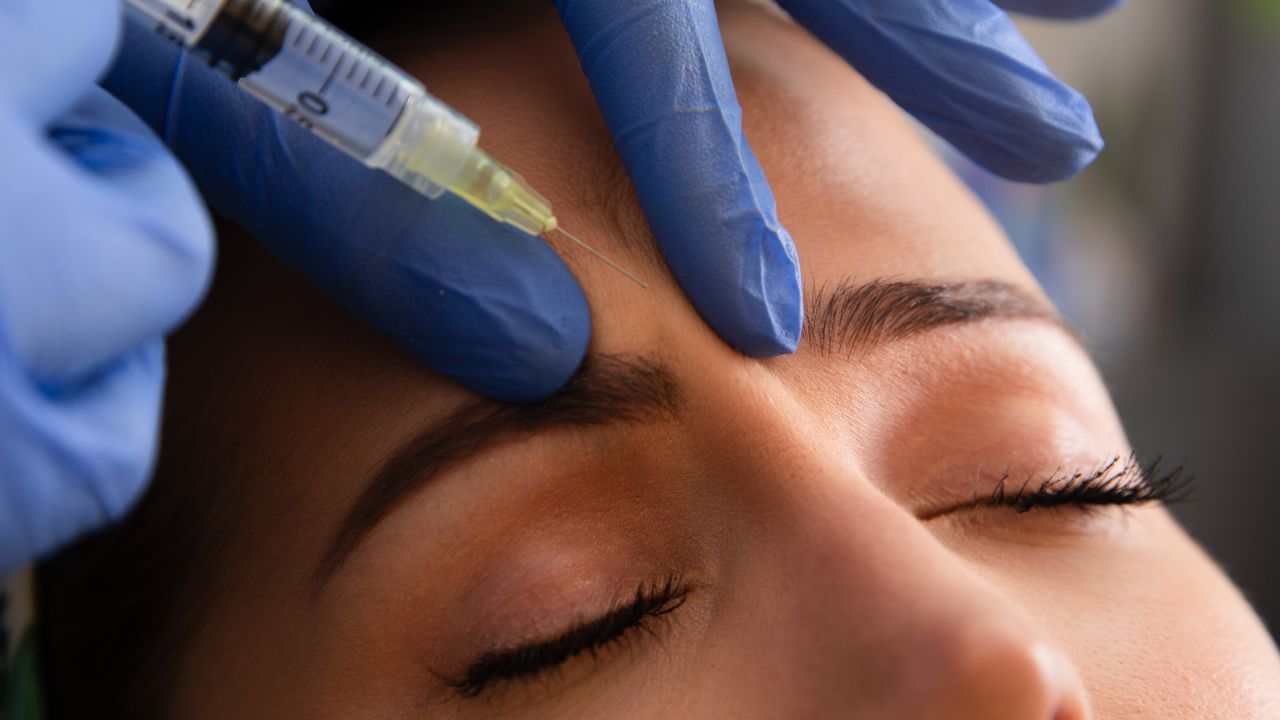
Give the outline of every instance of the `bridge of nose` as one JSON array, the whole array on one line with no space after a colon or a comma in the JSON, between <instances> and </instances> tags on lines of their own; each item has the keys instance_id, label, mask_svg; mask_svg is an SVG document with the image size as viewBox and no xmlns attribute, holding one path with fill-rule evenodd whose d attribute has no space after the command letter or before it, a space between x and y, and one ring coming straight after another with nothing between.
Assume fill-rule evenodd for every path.
<instances>
[{"instance_id":1,"label":"bridge of nose","mask_svg":"<svg viewBox=\"0 0 1280 720\"><path fill-rule=\"evenodd\" d=\"M878 490L859 468L858 452L823 432L821 419L778 373L757 363L706 373L692 393L689 433L702 468L695 476L707 483L715 500L710 510L737 519L728 525L733 540L719 545L724 576L717 586L721 642L736 646L733 652L717 649L715 665L741 684L756 711L777 700L778 688L805 688L802 697L789 699L788 714L809 706L806 717L955 718L1073 720L1089 717L1084 689L1072 664L1015 603L974 572L907 510Z\"/></svg>"}]
</instances>

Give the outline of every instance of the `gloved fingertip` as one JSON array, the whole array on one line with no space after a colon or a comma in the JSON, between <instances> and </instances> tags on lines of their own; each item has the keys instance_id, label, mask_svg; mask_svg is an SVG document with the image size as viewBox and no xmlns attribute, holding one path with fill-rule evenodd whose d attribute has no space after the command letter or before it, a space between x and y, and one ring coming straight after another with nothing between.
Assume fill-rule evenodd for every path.
<instances>
[{"instance_id":1,"label":"gloved fingertip","mask_svg":"<svg viewBox=\"0 0 1280 720\"><path fill-rule=\"evenodd\" d=\"M1062 182L1069 180L1091 165L1101 153L1105 145L1099 137L1096 143L1084 144L1063 148L1058 157L1045 157L1043 164L1025 166L1011 178L1020 182L1040 185Z\"/></svg>"},{"instance_id":2,"label":"gloved fingertip","mask_svg":"<svg viewBox=\"0 0 1280 720\"><path fill-rule=\"evenodd\" d=\"M543 307L550 315L501 303L502 310L493 314L492 333L507 336L495 353L478 347L472 357L475 362L456 365L448 371L454 379L475 392L500 402L527 403L544 399L562 388L580 367L586 355L590 334L590 316L585 297L575 281L572 286L577 292L554 291L557 298ZM436 348L423 355L432 355L438 352Z\"/></svg>"},{"instance_id":3,"label":"gloved fingertip","mask_svg":"<svg viewBox=\"0 0 1280 720\"><path fill-rule=\"evenodd\" d=\"M558 2L563 23L577 50L600 109L633 183L653 235L683 290L710 325L728 344L748 355L763 357L793 352L798 343L803 319L798 267L792 240L778 220L773 194L743 131L742 118L712 0L620 4L611 0Z\"/></svg>"},{"instance_id":4,"label":"gloved fingertip","mask_svg":"<svg viewBox=\"0 0 1280 720\"><path fill-rule=\"evenodd\" d=\"M1010 12L1064 20L1079 20L1092 18L1107 13L1124 4L1124 0L996 0L996 4Z\"/></svg>"},{"instance_id":5,"label":"gloved fingertip","mask_svg":"<svg viewBox=\"0 0 1280 720\"><path fill-rule=\"evenodd\" d=\"M766 208L721 219L713 230L722 236L701 244L684 243L675 238L663 243L664 253L686 293L710 326L733 348L751 357L771 357L795 352L800 339L804 320L801 276L793 240L777 220L770 203Z\"/></svg>"},{"instance_id":6,"label":"gloved fingertip","mask_svg":"<svg viewBox=\"0 0 1280 720\"><path fill-rule=\"evenodd\" d=\"M362 205L357 227L350 218L336 220L334 226L347 229L329 257L320 259L309 253L285 258L366 322L407 349L415 359L487 397L504 402L531 402L547 397L564 385L579 367L586 353L592 325L587 300L578 280L546 241L494 222L451 194L427 203L385 175L374 174L363 182L372 190ZM371 225L366 218L378 218L383 225Z\"/></svg>"},{"instance_id":7,"label":"gloved fingertip","mask_svg":"<svg viewBox=\"0 0 1280 720\"><path fill-rule=\"evenodd\" d=\"M1058 112L1039 120L1034 127L1029 127L1020 132L1022 142L995 143L996 134L974 138L972 143L958 143L958 145L991 171L1009 180L1035 184L1046 184L1064 181L1073 177L1093 163L1105 148L1105 142L1088 103L1077 94L1074 102L1058 106Z\"/></svg>"},{"instance_id":8,"label":"gloved fingertip","mask_svg":"<svg viewBox=\"0 0 1280 720\"><path fill-rule=\"evenodd\" d=\"M1089 165L1102 149L1102 139L1086 98L1054 76L1003 10L990 0L954 0L944 3L908 3L885 0L853 3L818 0L780 0L784 10L830 46L900 106L982 166L1003 177L1019 182L1044 183L1067 179ZM1011 0L1003 5L1043 9L1072 5L1071 0Z\"/></svg>"},{"instance_id":9,"label":"gloved fingertip","mask_svg":"<svg viewBox=\"0 0 1280 720\"><path fill-rule=\"evenodd\" d=\"M955 100L931 107L934 98L919 96L905 105L936 132L988 170L1014 182L1044 184L1068 180L1093 162L1105 145L1092 108L1085 95L1054 76L1024 43L1020 54L1011 51L1023 42L1018 35L1010 35L1005 39L1011 52L991 65L991 83L1000 90L969 83L964 76L944 71L938 76ZM954 117L945 113L948 107L975 107L985 104L985 112L966 111Z\"/></svg>"},{"instance_id":10,"label":"gloved fingertip","mask_svg":"<svg viewBox=\"0 0 1280 720\"><path fill-rule=\"evenodd\" d=\"M786 229L779 225L761 230L759 266L747 263L744 269L740 300L741 308L732 322L721 322L719 317L712 321L722 336L741 352L753 357L770 357L794 353L798 346L804 319L801 278L792 239Z\"/></svg>"},{"instance_id":11,"label":"gloved fingertip","mask_svg":"<svg viewBox=\"0 0 1280 720\"><path fill-rule=\"evenodd\" d=\"M415 285L422 286L425 279L434 289L423 289L425 319L434 330L413 329L401 339L420 362L446 373L471 390L499 402L526 403L544 399L560 389L578 369L586 355L591 329L589 304L577 280L556 253L540 238L532 238L502 226L494 226L486 219L482 221L493 227L475 228L468 235L454 236L438 224L433 229L449 242L465 236L467 241L486 244L432 279L421 278ZM415 258L416 268L406 268L409 273L421 273L424 261ZM461 277L449 278L455 272Z\"/></svg>"}]
</instances>

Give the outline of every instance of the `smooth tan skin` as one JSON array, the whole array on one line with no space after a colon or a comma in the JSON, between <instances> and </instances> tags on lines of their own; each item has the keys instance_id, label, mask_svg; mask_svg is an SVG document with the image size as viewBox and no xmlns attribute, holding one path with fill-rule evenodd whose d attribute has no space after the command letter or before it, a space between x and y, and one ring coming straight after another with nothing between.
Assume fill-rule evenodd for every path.
<instances>
[{"instance_id":1,"label":"smooth tan skin","mask_svg":"<svg viewBox=\"0 0 1280 720\"><path fill-rule=\"evenodd\" d=\"M1086 355L1066 332L1034 320L992 320L935 330L848 357L803 347L794 356L762 361L738 355L710 331L646 248L651 240L569 45L548 5L510 29L459 31L416 48L413 31L391 55L485 129L485 146L550 195L565 225L635 269L652 284L645 292L572 247L560 247L590 295L595 321L592 352L652 356L670 368L685 390L679 415L643 424L550 432L496 448L436 479L384 520L315 596L309 583L326 544L372 472L398 443L473 396L411 361L256 250L249 251L236 293L221 293L187 334L188 356L215 347L202 443L231 466L226 505L233 519L208 610L181 664L170 711L180 718L1045 718L1280 718L1280 662L1273 644L1235 587L1158 507L1091 513L969 508L923 522L916 515L989 491L1005 469L1015 476L1091 466L1129 449L1109 399ZM808 288L855 278L1002 279L1038 289L995 224L925 147L896 108L807 35L762 9L734 6L720 11L749 133L799 248ZM512 682L465 700L437 677L459 675L484 651L550 636L673 574L693 586L685 606L621 642L529 682Z\"/></svg>"}]
</instances>

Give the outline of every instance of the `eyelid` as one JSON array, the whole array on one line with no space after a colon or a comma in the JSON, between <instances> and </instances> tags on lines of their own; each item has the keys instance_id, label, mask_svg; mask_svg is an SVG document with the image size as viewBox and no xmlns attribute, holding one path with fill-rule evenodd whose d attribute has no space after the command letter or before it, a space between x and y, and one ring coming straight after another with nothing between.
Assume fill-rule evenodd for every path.
<instances>
[{"instance_id":1,"label":"eyelid","mask_svg":"<svg viewBox=\"0 0 1280 720\"><path fill-rule=\"evenodd\" d=\"M1025 483L1013 494L1008 493L1006 484L1002 482L987 502L986 506L1006 506L1021 514L1037 508L1063 507L1072 506L1085 509L1105 505L1139 505L1154 502L1172 503L1188 499L1191 487L1191 477L1184 472L1184 466L1179 466L1169 473L1161 473L1159 459L1144 467L1139 464L1135 456L1131 455L1123 461L1119 456L1089 472L1077 471L1069 475L1058 473L1039 483Z\"/></svg>"},{"instance_id":2,"label":"eyelid","mask_svg":"<svg viewBox=\"0 0 1280 720\"><path fill-rule=\"evenodd\" d=\"M1105 506L1133 506L1156 502L1167 504L1187 500L1191 495L1192 478L1184 472L1184 465L1166 473L1161 471L1159 459L1143 467L1133 455L1117 456L1088 470L1078 470L1069 473L1058 470L1047 476L1030 476L1019 482L1012 482L1008 474L1004 475L990 492L982 495L975 491L973 498L918 515L923 522L966 510L989 508L1006 508L1020 514L1039 509L1060 509L1073 508L1085 512Z\"/></svg>"},{"instance_id":3,"label":"eyelid","mask_svg":"<svg viewBox=\"0 0 1280 720\"><path fill-rule=\"evenodd\" d=\"M614 604L611 608L589 620L580 620L554 637L500 650L486 652L470 664L461 677L453 678L437 674L445 683L464 698L473 698L501 683L531 679L566 664L584 653L589 653L594 659L599 651L623 639L637 629L651 630L646 622L668 615L682 607L693 587L676 576L668 576L665 580L653 583L643 583L636 588L634 595Z\"/></svg>"}]
</instances>

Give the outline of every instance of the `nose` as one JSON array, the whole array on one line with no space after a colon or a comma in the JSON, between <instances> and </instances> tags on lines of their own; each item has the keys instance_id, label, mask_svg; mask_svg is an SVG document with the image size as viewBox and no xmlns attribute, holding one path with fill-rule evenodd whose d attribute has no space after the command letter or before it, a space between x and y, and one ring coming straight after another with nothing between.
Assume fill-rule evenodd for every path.
<instances>
[{"instance_id":1,"label":"nose","mask_svg":"<svg viewBox=\"0 0 1280 720\"><path fill-rule=\"evenodd\" d=\"M915 717L942 720L1088 720L1091 716L1083 686L1074 665L1059 649L1013 626L1004 628L977 625L971 628L955 628L943 654L931 663L932 678L925 681L935 686L924 690L918 710L910 714Z\"/></svg>"},{"instance_id":2,"label":"nose","mask_svg":"<svg viewBox=\"0 0 1280 720\"><path fill-rule=\"evenodd\" d=\"M838 718L863 717L910 720L1089 720L1092 716L1087 693L1073 661L1050 639L1052 632L1065 629L1036 623L1035 608L1019 601L1019 579L984 572L984 559L943 541L925 524L873 486L842 453L797 440L781 450L776 442L767 455L744 447L731 456L736 500L746 502L756 520L749 532L770 550L761 562L749 564L743 584L760 592L759 607L769 607L768 621L754 617L755 636L736 640L748 644L744 655L770 658L774 681L780 673L805 691L752 698L755 709L785 701L790 717Z\"/></svg>"},{"instance_id":3,"label":"nose","mask_svg":"<svg viewBox=\"0 0 1280 720\"><path fill-rule=\"evenodd\" d=\"M829 418L791 407L788 391L773 392L772 376L744 371L740 376L709 376L698 388L713 397L718 419L731 409L733 433L720 428L703 436L714 446L704 482L736 520L718 584L736 591L723 596L717 608L717 640L705 697L725 701L722 685L733 687L733 713L713 712L708 717L925 720L1091 720L1090 700L1076 666L1053 638L1071 638L1071 628L1037 620L1039 606L1052 607L1054 589L1036 585L1045 579L1015 576L1001 567L1001 555L987 552L980 517L963 530L924 523L885 489L915 470L909 458L893 464L875 461L874 432L852 441L829 431ZM1011 542L1001 552L1052 552ZM750 380L749 393L738 387Z\"/></svg>"},{"instance_id":4,"label":"nose","mask_svg":"<svg viewBox=\"0 0 1280 720\"><path fill-rule=\"evenodd\" d=\"M898 718L905 720L1090 720L1088 696L1075 665L1034 619L1034 614L939 541L919 521L887 499L864 497L847 507L843 522L834 514L808 509L803 546L793 546L792 558L808 554L806 559L777 572L788 576L789 587L806 589L803 594L779 600L806 607L810 612L789 615L805 627L793 637L804 638L809 648L796 648L795 658L827 658L811 671L827 686L815 716ZM835 495L826 495L827 511Z\"/></svg>"}]
</instances>

